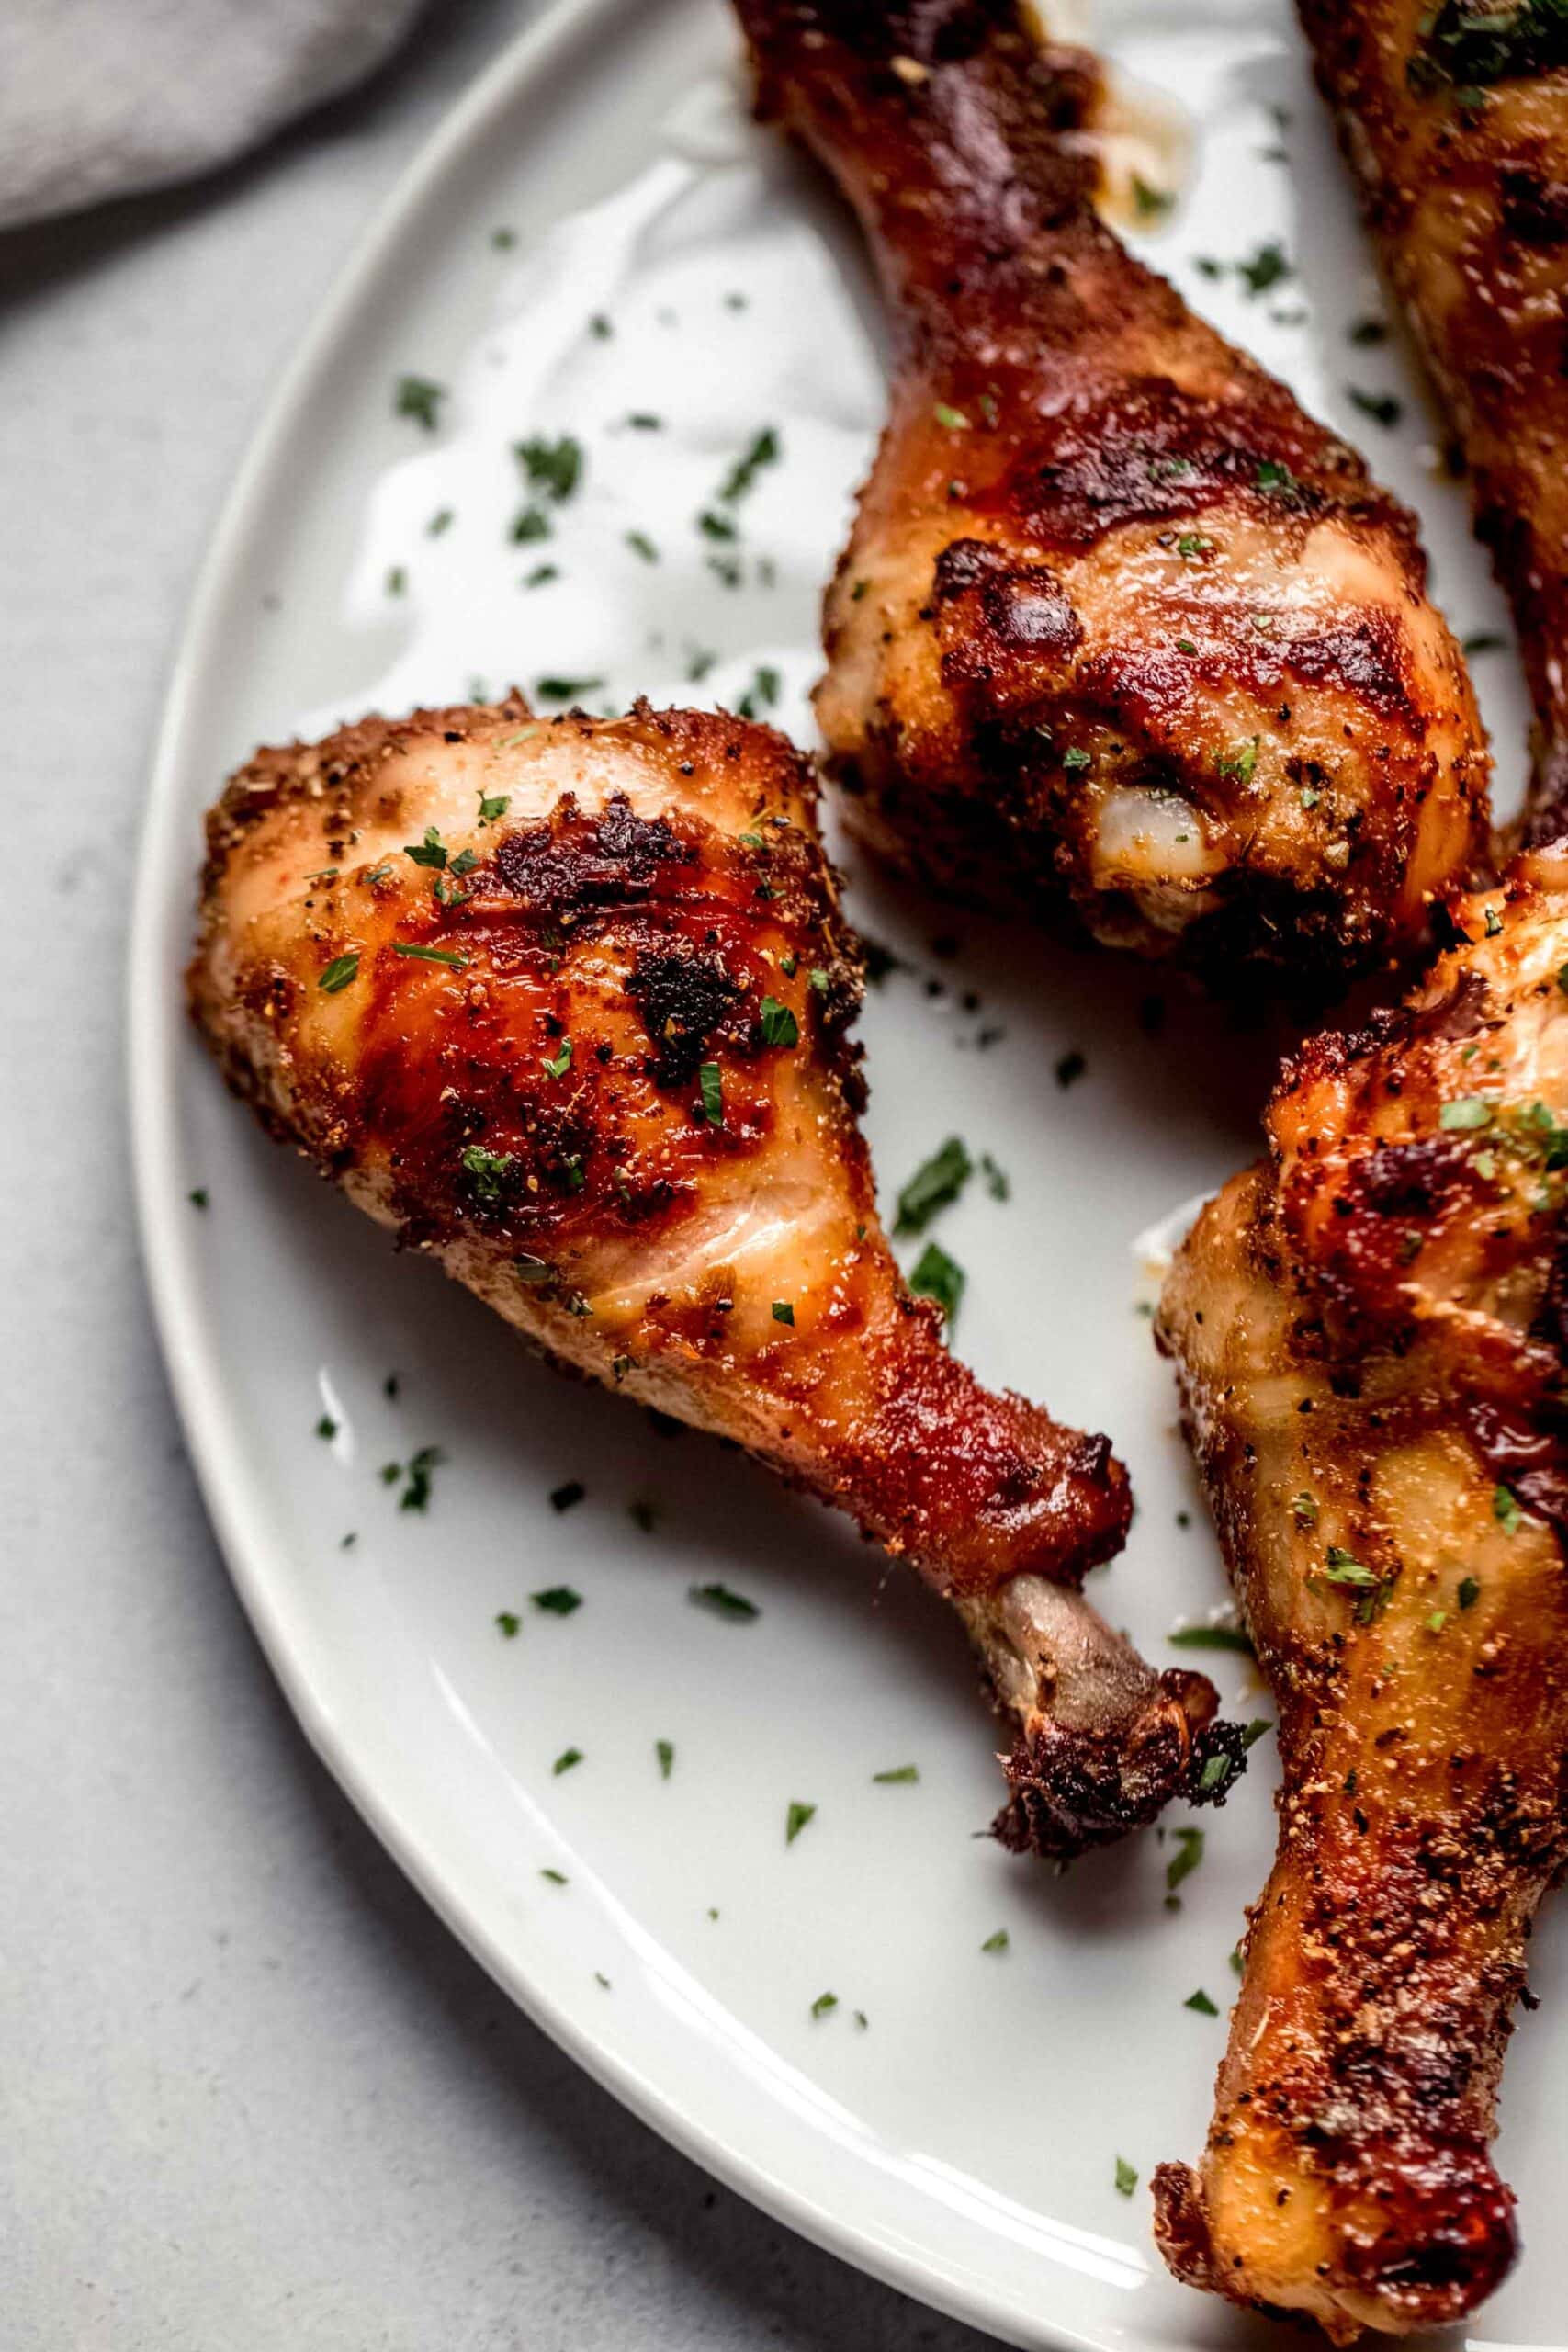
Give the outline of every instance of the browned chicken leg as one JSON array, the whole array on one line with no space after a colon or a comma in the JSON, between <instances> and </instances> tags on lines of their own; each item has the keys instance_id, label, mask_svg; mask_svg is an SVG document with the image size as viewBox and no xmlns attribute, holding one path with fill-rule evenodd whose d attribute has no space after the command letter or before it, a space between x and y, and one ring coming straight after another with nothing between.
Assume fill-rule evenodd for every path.
<instances>
[{"instance_id":1,"label":"browned chicken leg","mask_svg":"<svg viewBox=\"0 0 1568 2352\"><path fill-rule=\"evenodd\" d=\"M319 745L258 752L211 813L192 1005L231 1083L368 1213L422 1248L559 1363L747 1447L918 1566L964 1617L1013 1739L998 1833L1010 1845L1065 1856L1148 1819L1171 1794L1222 1793L1239 1755L1202 1677L1151 1670L1078 1594L1083 1573L1121 1548L1131 1508L1125 1474L1104 1440L1065 1429L1017 1396L988 1393L944 1348L938 1308L905 1289L877 1220L869 1162L854 1117L864 1092L848 1032L860 1000L859 967L817 830L814 778L780 736L728 718L637 709L622 721L537 720L517 701L354 726Z\"/></svg>"},{"instance_id":2,"label":"browned chicken leg","mask_svg":"<svg viewBox=\"0 0 1568 2352\"><path fill-rule=\"evenodd\" d=\"M858 209L902 329L890 421L826 607L827 669L817 712L860 831L878 851L937 886L1043 915L1067 899L1095 937L1149 955L1175 955L1218 980L1261 969L1290 990L1325 989L1419 937L1433 893L1465 875L1483 837L1488 766L1470 688L1451 636L1424 594L1425 567L1410 519L1281 386L1193 316L1168 285L1131 258L1094 212L1096 168L1084 135L1100 88L1096 62L1082 51L1038 47L1017 0L737 0L759 71L760 107L814 148Z\"/></svg>"},{"instance_id":3,"label":"browned chicken leg","mask_svg":"<svg viewBox=\"0 0 1568 2352\"><path fill-rule=\"evenodd\" d=\"M1519 857L1504 888L1455 903L1463 943L1443 956L1411 1003L1358 1036L1320 1036L1287 1069L1268 1116L1270 1155L1205 1209L1169 1276L1157 1329L1178 1364L1191 1435L1259 1658L1278 1697L1283 1775L1277 1861L1247 1934L1245 1974L1201 2169L1165 2165L1156 2178L1160 2242L1177 2274L1240 2301L1313 2315L1338 2344L1369 2326L1401 2333L1464 2317L1497 2284L1514 2255L1513 2200L1488 2156L1497 2083L1534 1907L1568 1858L1568 1402L1563 1352L1568 1337L1568 847Z\"/></svg>"},{"instance_id":4,"label":"browned chicken leg","mask_svg":"<svg viewBox=\"0 0 1568 2352\"><path fill-rule=\"evenodd\" d=\"M1529 834L1539 841L1560 831L1568 819L1568 380L1563 363L1564 314L1568 307L1568 13L1541 0L1302 0L1300 13L1384 257L1460 432L1472 480L1478 526L1514 607L1539 725Z\"/></svg>"}]
</instances>

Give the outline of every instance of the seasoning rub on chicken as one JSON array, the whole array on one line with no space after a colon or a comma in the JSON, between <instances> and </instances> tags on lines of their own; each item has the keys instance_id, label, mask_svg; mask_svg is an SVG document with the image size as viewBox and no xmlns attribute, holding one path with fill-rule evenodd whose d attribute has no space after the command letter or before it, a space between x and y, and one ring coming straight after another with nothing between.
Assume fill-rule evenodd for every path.
<instances>
[{"instance_id":1,"label":"seasoning rub on chicken","mask_svg":"<svg viewBox=\"0 0 1568 2352\"><path fill-rule=\"evenodd\" d=\"M1239 2301L1312 2316L1340 2345L1370 2327L1399 2334L1464 2318L1498 2282L1515 2254L1514 2203L1490 2156L1497 2085L1534 1909L1568 1859L1568 844L1517 858L1503 888L1454 902L1455 945L1405 1006L1357 1035L1319 1036L1287 1068L1268 1115L1269 1158L1230 1183L1201 1216L1167 1283L1157 1333L1177 1362L1190 1433L1261 1666L1277 1695L1283 1778L1274 1871L1253 1913L1212 2130L1201 2167L1164 2165L1156 2179L1160 2243L1177 2275Z\"/></svg>"},{"instance_id":2,"label":"seasoning rub on chicken","mask_svg":"<svg viewBox=\"0 0 1568 2352\"><path fill-rule=\"evenodd\" d=\"M1080 1596L1083 1573L1121 1548L1131 1509L1126 1476L1105 1440L1063 1428L1018 1396L986 1391L943 1346L939 1308L905 1288L880 1227L857 1112L864 1093L849 1030L860 1002L860 967L818 833L812 771L775 732L727 717L637 708L623 720L538 719L519 700L366 721L313 746L258 752L212 810L190 1001L232 1086L373 1216L426 1251L554 1359L694 1425L729 1437L855 1520L949 1596L971 1632L1012 1741L998 1832L1010 1846L1065 1856L1146 1820L1174 1793L1221 1794L1237 1761L1234 1728L1211 1724L1215 1694L1201 1676L1152 1670Z\"/></svg>"},{"instance_id":3,"label":"seasoning rub on chicken","mask_svg":"<svg viewBox=\"0 0 1568 2352\"><path fill-rule=\"evenodd\" d=\"M1488 763L1469 684L1450 630L1429 603L1412 520L1286 390L1190 313L1173 288L1132 258L1096 214L1092 128L1101 75L1086 52L1038 44L1016 0L737 0L758 71L759 107L813 148L858 209L900 327L890 420L826 606L827 666L817 711L859 831L877 851L935 887L1048 917L1068 902L1095 938L1150 956L1175 956L1221 983L1260 975L1288 992L1325 991L1420 936L1433 893L1465 875L1483 835Z\"/></svg>"}]
</instances>

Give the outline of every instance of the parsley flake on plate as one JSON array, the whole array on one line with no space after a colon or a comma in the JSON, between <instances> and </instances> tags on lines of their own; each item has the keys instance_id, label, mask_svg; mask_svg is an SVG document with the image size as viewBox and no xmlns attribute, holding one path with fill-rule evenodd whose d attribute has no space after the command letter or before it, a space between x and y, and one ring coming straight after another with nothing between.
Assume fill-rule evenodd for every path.
<instances>
[{"instance_id":1,"label":"parsley flake on plate","mask_svg":"<svg viewBox=\"0 0 1568 2352\"><path fill-rule=\"evenodd\" d=\"M582 1603L581 1596L569 1586L556 1586L533 1592L529 1597L534 1606L542 1611L564 1617L572 1614Z\"/></svg>"},{"instance_id":2,"label":"parsley flake on plate","mask_svg":"<svg viewBox=\"0 0 1568 2352\"><path fill-rule=\"evenodd\" d=\"M974 1164L962 1139L953 1136L918 1168L897 1195L895 1235L912 1236L920 1233L937 1211L957 1200L974 1172Z\"/></svg>"},{"instance_id":3,"label":"parsley flake on plate","mask_svg":"<svg viewBox=\"0 0 1568 2352\"><path fill-rule=\"evenodd\" d=\"M756 1619L761 1613L758 1605L722 1583L717 1581L689 1587L688 1599L694 1605L733 1622L743 1622Z\"/></svg>"},{"instance_id":4,"label":"parsley flake on plate","mask_svg":"<svg viewBox=\"0 0 1568 2352\"><path fill-rule=\"evenodd\" d=\"M947 1330L951 1331L966 1285L966 1276L962 1267L935 1241L928 1242L908 1278L909 1290L917 1296L931 1297L940 1306Z\"/></svg>"}]
</instances>

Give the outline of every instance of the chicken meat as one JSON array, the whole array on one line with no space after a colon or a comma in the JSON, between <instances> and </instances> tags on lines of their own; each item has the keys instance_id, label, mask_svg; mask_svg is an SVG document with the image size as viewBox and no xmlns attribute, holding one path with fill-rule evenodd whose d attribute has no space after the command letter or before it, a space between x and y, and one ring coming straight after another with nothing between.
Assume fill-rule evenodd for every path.
<instances>
[{"instance_id":1,"label":"chicken meat","mask_svg":"<svg viewBox=\"0 0 1568 2352\"><path fill-rule=\"evenodd\" d=\"M1324 91L1334 108L1380 250L1457 427L1472 481L1477 523L1514 609L1539 726L1528 835L1547 840L1568 824L1568 375L1563 368L1563 321L1568 303L1568 11L1540 0L1298 0Z\"/></svg>"},{"instance_id":2,"label":"chicken meat","mask_svg":"<svg viewBox=\"0 0 1568 2352\"><path fill-rule=\"evenodd\" d=\"M1435 893L1467 875L1484 833L1488 760L1462 661L1430 602L1412 520L1282 386L1191 313L1173 288L1130 255L1097 214L1093 127L1103 82L1091 56L1039 43L1015 0L737 0L758 74L759 108L812 148L856 207L899 328L889 422L827 602L818 718L857 831L879 853L935 888L1049 920L1068 909L1101 942L1183 961L1213 981L1323 995L1421 938Z\"/></svg>"},{"instance_id":3,"label":"chicken meat","mask_svg":"<svg viewBox=\"0 0 1568 2352\"><path fill-rule=\"evenodd\" d=\"M1151 1669L1081 1597L1083 1573L1120 1550L1131 1510L1126 1476L1105 1439L1064 1428L1017 1395L987 1392L945 1347L939 1307L906 1288L877 1220L868 1155L855 1119L864 1091L849 1031L860 1001L860 964L817 831L813 772L777 733L727 717L637 708L624 719L536 718L519 699L354 725L319 744L258 752L211 812L191 1005L232 1087L374 1217L442 1264L556 1362L742 1446L855 1520L950 1598L972 1635L1011 1740L998 1833L1009 1845L1062 1858L1145 1821L1173 1794L1219 1795L1239 1762L1238 1733L1213 1721L1214 1692L1201 1675Z\"/></svg>"},{"instance_id":4,"label":"chicken meat","mask_svg":"<svg viewBox=\"0 0 1568 2352\"><path fill-rule=\"evenodd\" d=\"M1276 1862L1245 1939L1245 1972L1201 2166L1163 2165L1156 2178L1158 2235L1177 2275L1241 2302L1312 2317L1340 2345L1368 2327L1400 2334L1464 2318L1500 2280L1515 2255L1514 2201L1489 2154L1499 2075L1536 1905L1568 1860L1568 845L1518 856L1501 888L1452 902L1453 944L1408 1003L1357 1035L1318 1036L1286 1069L1268 1115L1269 1157L1231 1182L1201 1216L1168 1281L1156 1330L1178 1367L1190 1430L1260 1665L1277 1697L1282 1776Z\"/></svg>"}]
</instances>

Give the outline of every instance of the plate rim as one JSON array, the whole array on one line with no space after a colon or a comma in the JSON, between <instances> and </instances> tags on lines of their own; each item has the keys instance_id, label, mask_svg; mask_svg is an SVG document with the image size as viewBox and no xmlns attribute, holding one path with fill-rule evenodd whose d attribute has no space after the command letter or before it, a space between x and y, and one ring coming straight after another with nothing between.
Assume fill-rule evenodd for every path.
<instances>
[{"instance_id":1,"label":"plate rim","mask_svg":"<svg viewBox=\"0 0 1568 2352\"><path fill-rule=\"evenodd\" d=\"M209 537L167 674L141 813L126 964L128 1011L124 1064L136 1227L159 1351L204 1509L249 1626L310 1747L370 1830L447 1929L529 2020L642 2122L714 2177L813 2244L920 2304L1010 2344L1052 2352L1093 2352L1094 2339L1043 2311L1024 2320L1014 2300L909 2246L908 2236L869 2219L851 2220L730 2141L577 2018L479 1918L434 1841L424 1836L344 1733L288 1627L287 1600L267 1571L265 1541L248 1531L198 1303L200 1287L180 1180L177 1047L184 1024L169 996L166 874L183 817L177 799L199 679L219 650L221 614L271 477L352 315L474 142L493 130L591 29L638 13L638 0L548 0L538 17L510 39L454 100L372 211L259 413Z\"/></svg>"}]
</instances>

